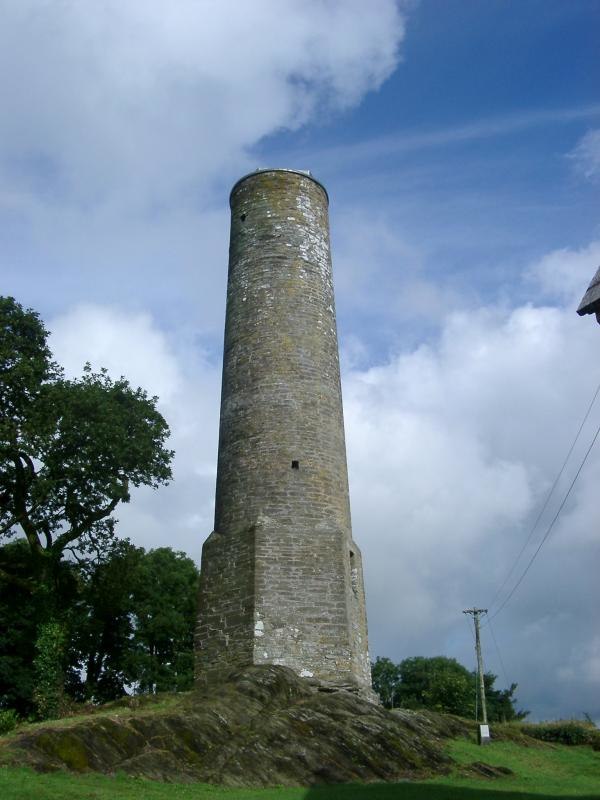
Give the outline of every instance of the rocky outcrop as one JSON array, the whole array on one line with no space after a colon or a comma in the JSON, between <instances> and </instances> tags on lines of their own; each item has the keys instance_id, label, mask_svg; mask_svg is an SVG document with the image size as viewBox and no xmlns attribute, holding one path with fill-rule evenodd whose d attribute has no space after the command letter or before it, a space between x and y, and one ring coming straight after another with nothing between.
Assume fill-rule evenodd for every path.
<instances>
[{"instance_id":1,"label":"rocky outcrop","mask_svg":"<svg viewBox=\"0 0 600 800\"><path fill-rule=\"evenodd\" d=\"M181 782L199 781L230 786L308 785L319 783L388 781L448 772L453 761L442 750L443 738L470 734L468 724L436 714L386 710L349 692L324 692L297 677L291 669L278 666L254 666L231 674L228 680L202 693L188 694L166 710L146 702L133 710L114 704L84 719L50 724L25 731L3 742L12 763L27 764L41 770L96 771L109 774L119 771L135 776Z\"/></svg>"}]
</instances>

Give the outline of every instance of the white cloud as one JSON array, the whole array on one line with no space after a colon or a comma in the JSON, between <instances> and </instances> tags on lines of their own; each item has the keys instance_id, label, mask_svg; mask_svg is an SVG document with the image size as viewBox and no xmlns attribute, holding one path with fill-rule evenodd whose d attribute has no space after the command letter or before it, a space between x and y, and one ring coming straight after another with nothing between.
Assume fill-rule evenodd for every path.
<instances>
[{"instance_id":1,"label":"white cloud","mask_svg":"<svg viewBox=\"0 0 600 800\"><path fill-rule=\"evenodd\" d=\"M571 307L577 307L583 296L600 263L600 241L594 241L578 250L563 248L550 252L529 268L529 276L533 282L534 287L541 289L543 298L562 302Z\"/></svg>"},{"instance_id":2,"label":"white cloud","mask_svg":"<svg viewBox=\"0 0 600 800\"><path fill-rule=\"evenodd\" d=\"M173 466L174 480L170 485L154 491L142 487L133 491L131 503L118 509L118 533L145 547L170 546L187 552L198 562L203 541L212 529L218 429L218 410L221 367L209 361L188 330L181 328L167 336L147 313L131 314L116 308L84 305L49 321L50 343L57 361L63 365L70 376L80 375L84 362L89 361L95 370L105 366L113 378L124 375L134 387L140 386L159 398L158 406L171 428L170 447L176 451Z\"/></svg>"},{"instance_id":3,"label":"white cloud","mask_svg":"<svg viewBox=\"0 0 600 800\"><path fill-rule=\"evenodd\" d=\"M203 192L222 170L238 172L245 160L245 150L269 133L303 124L318 110L351 106L386 79L398 63L398 45L404 34L403 19L393 0L380 0L375 11L359 1L322 3L318 0L261 0L251 3L180 0L166 5L158 0L108 1L98 4L68 2L43 4L32 0L4 3L0 40L0 95L3 111L0 155L11 160L11 176L58 203L73 198L89 207L108 199L162 206L185 191Z\"/></svg>"},{"instance_id":4,"label":"white cloud","mask_svg":"<svg viewBox=\"0 0 600 800\"><path fill-rule=\"evenodd\" d=\"M367 369L350 369L343 380L354 534L363 551L366 572L372 652L398 659L417 654L451 654L470 664L472 644L459 612L472 604L489 605L520 550L560 466L593 393L599 375L590 366L596 363L600 337L597 327L577 317L572 307L524 305L511 310L484 306L472 312L455 312L444 318L439 337L431 343L396 354L385 364ZM552 678L539 677L549 666L561 664L564 652L581 645L594 630L592 610L600 600L593 564L597 563L599 519L596 488L600 451L595 448L547 544L524 581L495 624L508 663L523 665L508 678L519 682L524 705L535 705L538 714L563 714L571 699L552 700ZM537 547L600 421L600 405L595 407L563 478L523 558L492 609L497 610ZM591 273L596 255L595 246L569 256L581 273ZM543 258L532 273L549 282L552 266L561 265L559 253ZM570 272L559 268L551 281L562 296L572 293ZM527 626L537 646L524 657L519 651L519 635ZM494 651L487 653L495 673L501 670ZM561 653L549 645L548 639L561 642ZM593 670L593 658L578 670Z\"/></svg>"},{"instance_id":5,"label":"white cloud","mask_svg":"<svg viewBox=\"0 0 600 800\"><path fill-rule=\"evenodd\" d=\"M185 317L220 341L227 265L227 190L240 174L259 166L251 152L262 138L323 118L359 102L366 92L377 89L398 63L398 48L404 36L404 16L395 0L379 0L375 8L357 0L257 0L251 3L234 0L176 0L167 4L154 0L40 3L34 0L3 2L0 30L0 184L0 235L3 247L3 289L50 316L81 302L149 310L173 326ZM306 169L311 163L288 164Z\"/></svg>"},{"instance_id":6,"label":"white cloud","mask_svg":"<svg viewBox=\"0 0 600 800\"><path fill-rule=\"evenodd\" d=\"M594 129L587 132L580 140L574 149L569 155L574 161L578 171L588 179L597 179L600 175L600 129Z\"/></svg>"},{"instance_id":7,"label":"white cloud","mask_svg":"<svg viewBox=\"0 0 600 800\"><path fill-rule=\"evenodd\" d=\"M53 321L50 345L70 377L80 375L84 364L88 362L97 370L102 367L106 368L113 377L126 376L133 386L142 386L151 396L157 395L163 404L169 404L182 387L182 378L173 353L164 335L156 329L148 313L129 314L120 310L89 305L80 305Z\"/></svg>"}]
</instances>

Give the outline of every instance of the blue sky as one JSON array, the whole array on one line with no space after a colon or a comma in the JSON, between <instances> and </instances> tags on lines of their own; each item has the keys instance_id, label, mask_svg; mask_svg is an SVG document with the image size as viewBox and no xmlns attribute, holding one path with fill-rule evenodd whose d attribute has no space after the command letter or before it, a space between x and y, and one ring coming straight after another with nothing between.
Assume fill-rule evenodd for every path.
<instances>
[{"instance_id":1,"label":"blue sky","mask_svg":"<svg viewBox=\"0 0 600 800\"><path fill-rule=\"evenodd\" d=\"M600 105L597 88L599 68L593 21L598 13L598 3L528 2L519 5L503 2L425 2L416 4L408 16L400 66L378 91L368 94L360 106L336 118L329 114L296 132L270 136L256 148L259 163L303 163L307 160L331 190L334 237L336 214L368 205L418 246L427 241L427 273L458 290L462 303L470 296L493 298L510 292L514 300L528 297L520 279L524 265L554 248L585 245L597 227L597 184L578 180L568 155L584 132L600 124ZM383 348L390 335L386 329L375 344ZM372 319L368 320L370 337L376 334ZM347 323L343 314L339 322L345 332ZM408 336L416 333L412 319ZM355 313L348 323L355 330Z\"/></svg>"},{"instance_id":2,"label":"blue sky","mask_svg":"<svg viewBox=\"0 0 600 800\"><path fill-rule=\"evenodd\" d=\"M354 533L364 555L372 656L451 655L472 666L472 641L461 611L471 605L490 605L529 533L600 378L597 363L600 329L591 318L577 318L575 307L600 261L600 128L598 2L551 0L378 2L306 0L240 2L109 0L102 4L8 0L0 3L0 233L3 292L38 310L50 326L55 356L75 375L87 359L158 394L177 449L174 484L158 493L140 491L120 514L120 533L148 547L170 544L197 558L212 525L228 236L228 192L237 177L259 166L311 169L329 191ZM594 449L553 531L521 587L493 622L506 673L490 636L484 634L486 665L505 682L519 682L519 702L537 718L590 714L600 721L600 629L592 610L598 607L599 516L596 498L600 455ZM515 576L535 551L600 421L595 405L557 490Z\"/></svg>"}]
</instances>

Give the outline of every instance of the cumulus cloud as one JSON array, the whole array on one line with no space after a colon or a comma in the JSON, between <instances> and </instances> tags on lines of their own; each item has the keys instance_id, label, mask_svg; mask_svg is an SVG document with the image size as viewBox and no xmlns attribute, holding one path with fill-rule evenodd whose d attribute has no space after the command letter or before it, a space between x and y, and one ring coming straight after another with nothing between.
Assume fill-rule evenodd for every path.
<instances>
[{"instance_id":1,"label":"cumulus cloud","mask_svg":"<svg viewBox=\"0 0 600 800\"><path fill-rule=\"evenodd\" d=\"M455 312L445 317L438 337L429 344L396 353L387 363L367 369L348 369L344 379L345 407L354 533L363 550L367 584L372 652L398 659L417 654L452 654L468 665L472 660L472 642L459 612L475 603L496 612L522 572L552 518L600 420L600 407L596 406L543 518L515 571L499 595L495 597L524 543L592 396L598 376L589 366L597 361L598 329L575 316L572 305L547 307L530 304L511 309L483 306L472 312ZM598 629L590 626L590 611L599 601L595 568L599 554L596 479L600 465L600 451L594 450L551 536L519 590L494 621L508 664L520 664L520 675L510 674L538 714L557 715L572 699L560 700L554 677L539 679L547 666L557 674L565 662L576 668L569 651L579 649ZM592 246L581 253L565 253L586 275L593 267L596 251ZM546 280L558 253L542 259L531 272ZM564 296L569 295L570 273L558 271L553 280ZM501 667L489 638L491 668L498 673ZM537 646L523 655L519 649L528 638ZM593 655L578 670L593 674Z\"/></svg>"},{"instance_id":2,"label":"cumulus cloud","mask_svg":"<svg viewBox=\"0 0 600 800\"><path fill-rule=\"evenodd\" d=\"M114 376L125 375L132 384L144 387L150 394L159 396L163 404L168 404L181 388L182 378L172 351L165 337L154 325L149 313L127 314L120 310L82 304L52 322L52 345L68 375L78 376L86 362L105 368Z\"/></svg>"},{"instance_id":3,"label":"cumulus cloud","mask_svg":"<svg viewBox=\"0 0 600 800\"><path fill-rule=\"evenodd\" d=\"M147 313L132 314L118 308L82 305L54 318L48 325L52 333L50 342L54 355L70 376L80 375L84 362L89 361L95 370L105 367L114 379L124 375L134 387L140 386L158 397L158 406L171 428L170 447L176 451L173 467L174 481L167 487L155 491L142 487L133 491L131 503L118 509L119 533L146 547L171 546L188 552L193 559L199 560L202 542L212 529L218 431L218 411L220 380L220 366L209 359L192 331L182 328L166 334Z\"/></svg>"},{"instance_id":4,"label":"cumulus cloud","mask_svg":"<svg viewBox=\"0 0 600 800\"><path fill-rule=\"evenodd\" d=\"M593 241L588 245L579 249L562 248L548 253L529 268L528 275L534 287L541 291L544 299L561 302L571 307L577 307L600 263L600 241Z\"/></svg>"},{"instance_id":5,"label":"cumulus cloud","mask_svg":"<svg viewBox=\"0 0 600 800\"><path fill-rule=\"evenodd\" d=\"M375 13L361 2L322 2L318 0L261 0L251 3L179 0L166 6L157 0L109 1L94 5L72 2L44 4L30 0L4 3L0 43L0 95L4 115L0 145L3 159L11 158L10 178L43 193L54 202L73 200L91 205L104 202L118 189L120 201L136 199L151 207L164 204L199 183L209 184L222 170L239 169L245 160L244 151L266 134L304 124L314 113L354 105L370 90L378 87L396 66L404 21L393 0L380 0Z\"/></svg>"},{"instance_id":6,"label":"cumulus cloud","mask_svg":"<svg viewBox=\"0 0 600 800\"><path fill-rule=\"evenodd\" d=\"M374 9L359 1L263 0L247 3L234 0L178 0L167 4L154 0L42 3L31 0L3 2L0 30L0 184L0 242L3 252L4 290L50 315L81 301L149 309L173 326L182 318L194 319L219 342L226 272L228 188L240 174L260 166L252 152L260 139L353 106L370 90L376 90L397 65L405 20L395 0L380 0Z\"/></svg>"}]
</instances>

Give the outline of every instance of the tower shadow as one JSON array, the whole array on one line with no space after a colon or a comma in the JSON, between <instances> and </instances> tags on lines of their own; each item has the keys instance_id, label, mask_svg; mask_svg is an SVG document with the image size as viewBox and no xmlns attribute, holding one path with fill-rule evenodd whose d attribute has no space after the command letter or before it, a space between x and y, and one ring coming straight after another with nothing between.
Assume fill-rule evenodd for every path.
<instances>
[{"instance_id":1,"label":"tower shadow","mask_svg":"<svg viewBox=\"0 0 600 800\"><path fill-rule=\"evenodd\" d=\"M551 795L483 787L471 788L456 786L440 783L429 783L408 780L391 784L352 784L316 786L309 788L303 796L303 800L564 800L567 795ZM600 793L593 795L578 795L579 800L599 800Z\"/></svg>"}]
</instances>

